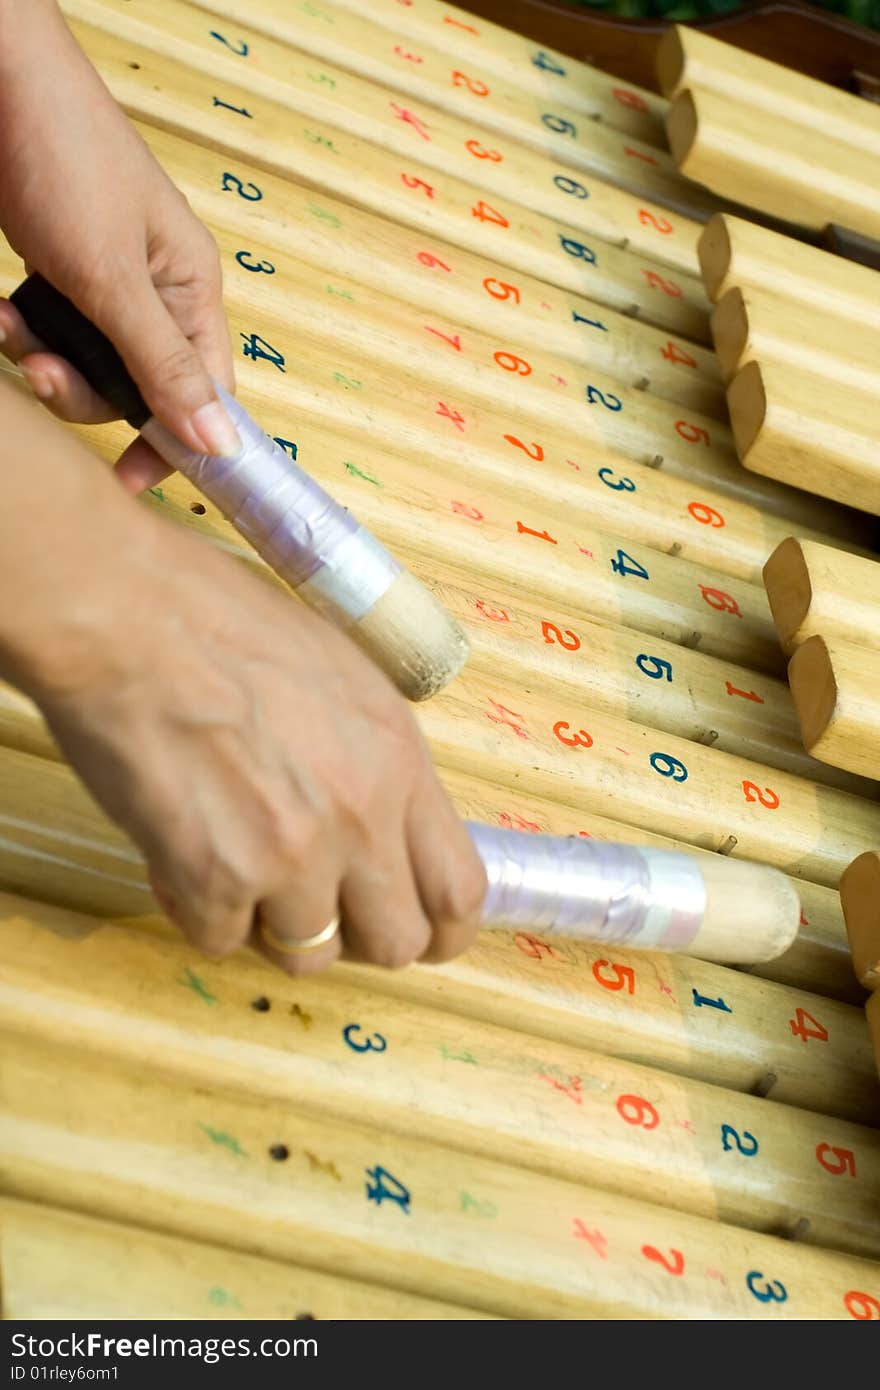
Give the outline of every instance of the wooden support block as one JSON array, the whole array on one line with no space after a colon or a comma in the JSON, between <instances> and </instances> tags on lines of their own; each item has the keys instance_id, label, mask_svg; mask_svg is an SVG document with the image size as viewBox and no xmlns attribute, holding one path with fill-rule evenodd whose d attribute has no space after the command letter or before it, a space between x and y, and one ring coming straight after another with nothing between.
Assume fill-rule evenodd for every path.
<instances>
[{"instance_id":1,"label":"wooden support block","mask_svg":"<svg viewBox=\"0 0 880 1390\"><path fill-rule=\"evenodd\" d=\"M719 299L711 316L712 335L722 376L728 382L746 362L775 363L793 374L806 372L876 396L880 391L880 330L861 324L855 332L852 323L822 311L821 305L811 305L760 289L732 287Z\"/></svg>"},{"instance_id":2,"label":"wooden support block","mask_svg":"<svg viewBox=\"0 0 880 1390\"><path fill-rule=\"evenodd\" d=\"M876 779L880 778L880 700L880 652L816 634L797 647L789 664L789 680L806 750L818 760Z\"/></svg>"},{"instance_id":3,"label":"wooden support block","mask_svg":"<svg viewBox=\"0 0 880 1390\"><path fill-rule=\"evenodd\" d=\"M878 1073L880 1073L880 991L875 991L869 998L866 1005L866 1017L873 1044Z\"/></svg>"},{"instance_id":4,"label":"wooden support block","mask_svg":"<svg viewBox=\"0 0 880 1390\"><path fill-rule=\"evenodd\" d=\"M66 1205L108 1220L129 1220L133 1208L144 1227L282 1262L300 1262L327 1275L387 1286L403 1285L412 1294L512 1318L867 1319L880 1309L877 1263L804 1245L802 1222L793 1241L763 1235L452 1149L435 1149L430 1143L211 1087L171 1084L142 1067L116 1067L99 1057L32 1048L11 1059L6 1117L0 1135L5 1191L21 1199ZM731 1169L762 1161L742 1134L726 1155ZM813 1160L824 1185L854 1183L846 1166L825 1171ZM383 1062L389 1051L352 1057L357 1068ZM635 1133L647 1150L656 1134L642 1129ZM543 1107L567 1097L548 1088ZM471 1067L449 1060L451 1076ZM424 1094L424 1085L413 1077L413 1094ZM450 1045L468 1042L459 1032Z\"/></svg>"},{"instance_id":5,"label":"wooden support block","mask_svg":"<svg viewBox=\"0 0 880 1390\"><path fill-rule=\"evenodd\" d=\"M767 113L765 127L771 134L779 117L880 158L880 113L872 104L836 87L726 42L700 29L674 23L664 32L656 52L656 71L661 90L668 99L689 87L708 88L753 113ZM805 140L813 138L805 132Z\"/></svg>"},{"instance_id":6,"label":"wooden support block","mask_svg":"<svg viewBox=\"0 0 880 1390\"><path fill-rule=\"evenodd\" d=\"M880 435L880 400L811 374L793 373L779 363L750 361L737 373L728 386L727 395L733 433L740 459L745 468L871 513L880 515L880 469L876 442Z\"/></svg>"},{"instance_id":7,"label":"wooden support block","mask_svg":"<svg viewBox=\"0 0 880 1390\"><path fill-rule=\"evenodd\" d=\"M840 895L854 972L867 990L880 990L880 852L870 851L861 855L845 870L840 882Z\"/></svg>"},{"instance_id":8,"label":"wooden support block","mask_svg":"<svg viewBox=\"0 0 880 1390\"><path fill-rule=\"evenodd\" d=\"M719 214L710 219L701 233L698 250L703 281L710 299L716 303L730 287L756 288L813 305L824 315L831 314L853 324L855 334L862 323L880 329L880 276L875 272L788 237L726 214Z\"/></svg>"},{"instance_id":9,"label":"wooden support block","mask_svg":"<svg viewBox=\"0 0 880 1390\"><path fill-rule=\"evenodd\" d=\"M792 537L782 543L768 560L764 569L764 580L772 615L782 647L789 654L814 634L825 635L829 640L845 642L880 651L880 566L878 562L842 552L832 547Z\"/></svg>"},{"instance_id":10,"label":"wooden support block","mask_svg":"<svg viewBox=\"0 0 880 1390\"><path fill-rule=\"evenodd\" d=\"M768 124L766 112L751 110L707 87L692 86L677 93L666 114L666 128L672 154L679 171L722 198L737 201L768 216L818 232L834 220L874 237L880 232L880 199L872 157L859 149L777 116Z\"/></svg>"},{"instance_id":11,"label":"wooden support block","mask_svg":"<svg viewBox=\"0 0 880 1390\"><path fill-rule=\"evenodd\" d=\"M211 145L228 130L235 146L270 170L292 172L297 145L306 142L341 174L337 136L356 137L362 160L358 190L369 166L389 172L402 189L426 199L425 187L446 179L465 180L469 194L497 207L503 199L531 214L560 219L605 242L628 246L692 275L697 271L696 243L701 224L679 213L670 219L662 206L626 192L591 175L589 188L568 168L510 142L503 151L495 149L498 139L478 126L424 108L413 123L395 113L389 92L335 68L332 92L307 76L315 61L288 48L281 51L278 68L284 79L266 97L246 85L246 61L228 77L228 65L203 18L197 23L201 41L185 52L188 63L196 59L208 68L205 72L179 62L178 40L148 23L137 26L137 41L123 35L130 27L130 15L101 5L101 19L124 32L119 36L67 16L73 34L117 95L118 63L140 62L140 68L130 71L125 93L137 91L145 113L167 127L171 91L189 108L190 135L197 134L197 112L207 119ZM327 136L310 125L295 130L301 119L329 123ZM426 139L417 137L418 123L431 126ZM160 78L159 93L147 69Z\"/></svg>"},{"instance_id":12,"label":"wooden support block","mask_svg":"<svg viewBox=\"0 0 880 1390\"><path fill-rule=\"evenodd\" d=\"M20 1322L69 1320L207 1321L282 1320L292 1322L318 1320L468 1320L492 1316L455 1305L423 1299L399 1288L385 1288L315 1271L293 1263L266 1260L213 1244L184 1240L132 1225L106 1221L67 1210L0 1198L0 1271L3 1320ZM290 1331L290 1340L310 1337L308 1326Z\"/></svg>"},{"instance_id":13,"label":"wooden support block","mask_svg":"<svg viewBox=\"0 0 880 1390\"><path fill-rule=\"evenodd\" d=\"M805 1243L875 1257L880 1245L880 1131L722 1089L567 1045L459 1018L322 978L285 982L266 963L237 988L238 961L191 965L191 948L175 948L149 934L100 926L82 937L60 940L25 917L6 924L9 970L4 972L3 1046L9 1058L3 1145L25 1126L38 1129L63 1123L90 1131L108 1124L107 1104L137 1076L145 1091L137 1129L153 1111L142 1056L150 1055L157 1093L171 1089L223 1098L230 1111L262 1111L281 1131L249 1144L237 1125L205 1119L251 1153L291 1144L284 1131L288 1114L319 1125L323 1118L344 1124L361 1114L386 1137L406 1143L413 1132L442 1151L494 1159L538 1175L579 1182L767 1234L789 1232ZM74 1057L64 1089L40 1087L41 1059ZM791 1023L815 1047L826 1031L821 1020L802 1010ZM837 1149L848 1152L855 1179L833 1181ZM173 1101L168 1119L180 1134ZM732 1164L729 1154L756 1160ZM251 1007L268 997L270 1010Z\"/></svg>"}]
</instances>

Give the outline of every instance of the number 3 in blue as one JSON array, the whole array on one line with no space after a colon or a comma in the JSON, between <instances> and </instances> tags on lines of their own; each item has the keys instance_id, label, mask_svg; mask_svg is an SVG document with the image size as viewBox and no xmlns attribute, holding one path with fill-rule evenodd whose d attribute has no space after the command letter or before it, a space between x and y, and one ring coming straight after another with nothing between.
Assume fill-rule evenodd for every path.
<instances>
[{"instance_id":1,"label":"number 3 in blue","mask_svg":"<svg viewBox=\"0 0 880 1390\"><path fill-rule=\"evenodd\" d=\"M239 250L235 255L235 259L242 267L251 272L271 274L275 274L275 266L267 260L263 260L256 263L252 263L252 253L246 250Z\"/></svg>"},{"instance_id":2,"label":"number 3 in blue","mask_svg":"<svg viewBox=\"0 0 880 1390\"><path fill-rule=\"evenodd\" d=\"M777 1302L782 1303L787 1301L788 1294L784 1285L778 1281L766 1281L763 1289L758 1289L755 1285L755 1281L765 1279L761 1271L751 1271L746 1277L746 1283L749 1290L756 1299L762 1303Z\"/></svg>"},{"instance_id":3,"label":"number 3 in blue","mask_svg":"<svg viewBox=\"0 0 880 1390\"><path fill-rule=\"evenodd\" d=\"M343 1028L342 1032L344 1040L349 1047L358 1053L373 1051L380 1053L385 1051L387 1047L387 1041L383 1035L376 1033L362 1042L354 1041L354 1034L362 1032L361 1024L352 1023Z\"/></svg>"}]
</instances>

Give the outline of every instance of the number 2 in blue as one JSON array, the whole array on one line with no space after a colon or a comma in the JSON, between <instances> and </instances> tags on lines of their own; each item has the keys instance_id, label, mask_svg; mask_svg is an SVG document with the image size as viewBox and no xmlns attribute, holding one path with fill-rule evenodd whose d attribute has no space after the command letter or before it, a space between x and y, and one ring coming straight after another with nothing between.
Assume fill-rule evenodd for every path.
<instances>
[{"instance_id":1,"label":"number 2 in blue","mask_svg":"<svg viewBox=\"0 0 880 1390\"><path fill-rule=\"evenodd\" d=\"M228 39L222 34L216 31L209 31L211 36L229 48L234 53L239 56L247 56L249 50L249 46L245 41L241 40L238 45Z\"/></svg>"}]
</instances>

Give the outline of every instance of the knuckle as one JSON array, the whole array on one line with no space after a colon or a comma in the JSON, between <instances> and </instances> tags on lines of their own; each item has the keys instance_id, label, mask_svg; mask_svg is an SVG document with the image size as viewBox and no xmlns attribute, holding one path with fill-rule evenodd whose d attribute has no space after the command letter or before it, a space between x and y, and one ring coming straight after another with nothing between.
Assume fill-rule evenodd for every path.
<instances>
[{"instance_id":1,"label":"knuckle","mask_svg":"<svg viewBox=\"0 0 880 1390\"><path fill-rule=\"evenodd\" d=\"M424 937L411 931L407 932L401 930L388 932L370 940L367 947L367 958L375 965L388 970L400 970L413 963L423 951Z\"/></svg>"}]
</instances>

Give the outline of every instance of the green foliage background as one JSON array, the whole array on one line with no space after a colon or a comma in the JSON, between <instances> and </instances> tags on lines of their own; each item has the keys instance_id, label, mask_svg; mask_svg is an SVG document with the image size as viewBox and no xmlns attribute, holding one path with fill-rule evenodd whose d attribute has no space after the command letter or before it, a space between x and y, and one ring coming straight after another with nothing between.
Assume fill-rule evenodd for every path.
<instances>
[{"instance_id":1,"label":"green foliage background","mask_svg":"<svg viewBox=\"0 0 880 1390\"><path fill-rule=\"evenodd\" d=\"M740 0L568 0L573 4L626 18L665 18L684 21L706 18L735 11L741 7ZM880 30L880 0L810 0L818 7L844 16L853 21Z\"/></svg>"}]
</instances>

